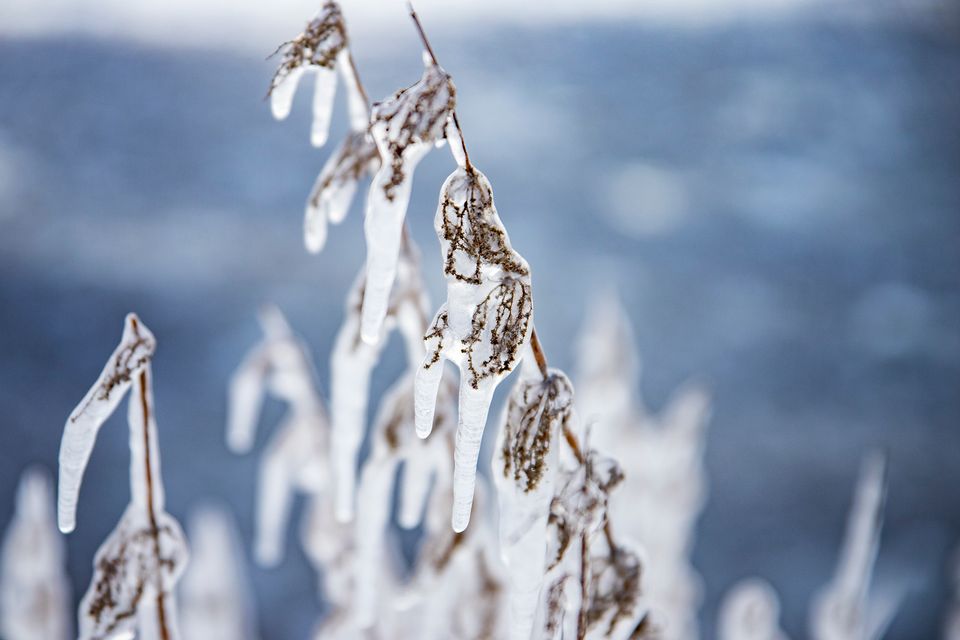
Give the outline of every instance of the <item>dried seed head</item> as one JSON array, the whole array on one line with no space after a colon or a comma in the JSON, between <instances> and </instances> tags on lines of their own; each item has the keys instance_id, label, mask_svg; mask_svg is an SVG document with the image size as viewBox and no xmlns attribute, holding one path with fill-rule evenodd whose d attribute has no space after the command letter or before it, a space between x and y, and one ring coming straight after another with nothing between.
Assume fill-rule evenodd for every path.
<instances>
[{"instance_id":1,"label":"dried seed head","mask_svg":"<svg viewBox=\"0 0 960 640\"><path fill-rule=\"evenodd\" d=\"M328 1L323 6L317 16L309 22L304 31L292 40L282 45L275 53L282 53L281 62L273 77L268 92L269 96L292 72L308 67L334 68L338 54L346 47L348 42L346 28L340 7L336 2Z\"/></svg>"}]
</instances>

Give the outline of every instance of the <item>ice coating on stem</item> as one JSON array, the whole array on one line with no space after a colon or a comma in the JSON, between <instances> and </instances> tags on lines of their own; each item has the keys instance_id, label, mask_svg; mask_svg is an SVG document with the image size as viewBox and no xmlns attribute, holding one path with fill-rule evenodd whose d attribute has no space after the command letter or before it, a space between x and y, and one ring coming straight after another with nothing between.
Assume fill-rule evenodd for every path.
<instances>
[{"instance_id":1,"label":"ice coating on stem","mask_svg":"<svg viewBox=\"0 0 960 640\"><path fill-rule=\"evenodd\" d=\"M516 367L529 340L533 325L533 306L529 267L526 262L511 246L505 229L494 206L492 189L485 176L473 167L458 167L447 179L442 188L435 223L444 258L444 272L447 282L447 300L437 313L425 336L427 355L417 375L415 401L417 433L423 438L430 432L436 395L442 376L444 358L459 366L461 380L455 462L453 529L462 532L469 522L477 460L490 403L497 385Z\"/></svg>"},{"instance_id":2,"label":"ice coating on stem","mask_svg":"<svg viewBox=\"0 0 960 640\"><path fill-rule=\"evenodd\" d=\"M311 131L311 143L315 146L323 146L327 140L336 88L336 67L341 54L349 44L342 13L338 4L331 0L325 3L315 18L309 22L305 30L295 38L281 46L276 53L282 54L281 62L272 79L268 93L274 118L284 120L289 114L297 87L303 76L309 72L316 75L316 84L313 99L313 119Z\"/></svg>"},{"instance_id":3,"label":"ice coating on stem","mask_svg":"<svg viewBox=\"0 0 960 640\"><path fill-rule=\"evenodd\" d=\"M885 460L882 454L874 451L863 460L853 503L848 518L844 541L833 580L815 597L811 610L811 636L816 640L872 640L882 637L895 609L892 603L882 603L872 612L868 611L870 583L879 545L886 493Z\"/></svg>"},{"instance_id":4,"label":"ice coating on stem","mask_svg":"<svg viewBox=\"0 0 960 640\"><path fill-rule=\"evenodd\" d=\"M454 405L455 389L448 385L442 391L433 436L423 441L413 434L413 373L408 373L395 383L384 397L374 422L372 451L363 468L358 497L358 511L356 524L357 550L357 591L356 596L358 624L366 629L374 623L380 610L379 603L381 592L380 577L388 561L386 536L397 469L403 463L399 518L400 526L412 528L418 525L425 510L433 479L449 476L454 422Z\"/></svg>"},{"instance_id":5,"label":"ice coating on stem","mask_svg":"<svg viewBox=\"0 0 960 640\"><path fill-rule=\"evenodd\" d=\"M367 249L366 271L367 287L362 309L361 338L374 345L381 337L381 327L386 317L390 293L396 273L403 226L409 201L413 175L416 165L436 144L444 139L444 131L455 105L455 88L449 75L434 62L428 62L421 79L410 87L400 90L384 101L374 105L371 115L370 133L376 143L381 159L381 166L373 178L366 204L365 233Z\"/></svg>"},{"instance_id":6,"label":"ice coating on stem","mask_svg":"<svg viewBox=\"0 0 960 640\"><path fill-rule=\"evenodd\" d=\"M279 563L283 555L283 544L293 497L296 491L319 492L328 485L326 458L329 450L327 416L314 381L313 366L306 348L293 332L283 315L276 307L265 307L260 318L265 338L252 348L232 378L229 395L227 442L235 452L246 452L252 445L262 396L267 393L286 403L289 409L281 425L269 443L261 461L258 488L255 557L260 565L271 566Z\"/></svg>"},{"instance_id":7,"label":"ice coating on stem","mask_svg":"<svg viewBox=\"0 0 960 640\"><path fill-rule=\"evenodd\" d=\"M67 419L59 453L58 522L61 532L69 533L75 528L77 502L83 475L93 449L99 429L116 408L134 380L147 365L152 357L156 344L154 336L133 313L126 315L123 334L120 343L111 355L97 380Z\"/></svg>"},{"instance_id":8,"label":"ice coating on stem","mask_svg":"<svg viewBox=\"0 0 960 640\"><path fill-rule=\"evenodd\" d=\"M245 567L246 562L232 518L223 508L202 507L193 514L190 520L191 561L180 584L182 626L186 639L225 640L253 640L257 637L253 601Z\"/></svg>"},{"instance_id":9,"label":"ice coating on stem","mask_svg":"<svg viewBox=\"0 0 960 640\"><path fill-rule=\"evenodd\" d=\"M353 605L355 589L354 570L356 562L356 544L353 524L344 524L335 519L332 501L321 495L315 495L311 500L308 511L301 526L301 539L303 548L311 563L322 577L319 587L326 601L334 610L321 628L326 630L324 637L351 637L346 635L340 636L329 634L330 628L327 624L341 617L349 618L350 628L354 627L354 609ZM389 582L388 577L382 576L385 581Z\"/></svg>"},{"instance_id":10,"label":"ice coating on stem","mask_svg":"<svg viewBox=\"0 0 960 640\"><path fill-rule=\"evenodd\" d=\"M378 361L387 336L395 327L399 328L404 337L411 366L417 366L423 358L422 336L425 325L428 303L420 272L418 251L411 241L407 239L402 249L398 266L398 276L392 291L386 321L381 327L382 337L373 345L360 339L361 310L366 294L366 276L364 270L358 275L348 297L344 321L336 337L331 360L331 410L332 432L331 466L335 469L336 491L336 511L338 519L345 522L353 518L357 456L366 428L370 375Z\"/></svg>"},{"instance_id":11,"label":"ice coating on stem","mask_svg":"<svg viewBox=\"0 0 960 640\"><path fill-rule=\"evenodd\" d=\"M721 602L718 623L718 640L789 640L779 626L780 604L778 595L771 585L765 581L757 578L749 578L739 582L730 589Z\"/></svg>"},{"instance_id":12,"label":"ice coating on stem","mask_svg":"<svg viewBox=\"0 0 960 640\"><path fill-rule=\"evenodd\" d=\"M573 388L566 376L553 368L544 379L529 357L504 409L494 454L492 475L497 488L500 516L500 550L509 577L510 591L510 639L525 640L530 638L545 572L547 549L547 520L559 470L558 439L562 427L572 416Z\"/></svg>"},{"instance_id":13,"label":"ice coating on stem","mask_svg":"<svg viewBox=\"0 0 960 640\"><path fill-rule=\"evenodd\" d=\"M0 560L0 636L9 640L66 640L70 635L70 588L65 566L65 551L63 541L57 528L51 480L46 470L36 467L27 469L23 474L17 491L15 512L4 536Z\"/></svg>"}]
</instances>

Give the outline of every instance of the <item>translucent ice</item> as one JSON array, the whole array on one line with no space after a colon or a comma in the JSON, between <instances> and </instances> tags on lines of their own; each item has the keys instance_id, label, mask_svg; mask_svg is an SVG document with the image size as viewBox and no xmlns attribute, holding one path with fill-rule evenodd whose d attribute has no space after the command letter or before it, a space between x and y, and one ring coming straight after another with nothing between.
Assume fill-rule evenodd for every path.
<instances>
[{"instance_id":1,"label":"translucent ice","mask_svg":"<svg viewBox=\"0 0 960 640\"><path fill-rule=\"evenodd\" d=\"M721 604L718 622L718 640L788 640L779 627L780 604L776 591L765 581L753 578L740 581L731 588L725 596Z\"/></svg>"},{"instance_id":2,"label":"translucent ice","mask_svg":"<svg viewBox=\"0 0 960 640\"><path fill-rule=\"evenodd\" d=\"M436 144L444 139L444 132L455 105L455 88L448 74L434 62L428 62L421 79L410 87L401 90L372 108L370 132L381 156L381 166L373 178L366 204L365 233L367 248L367 287L362 310L361 338L372 345L381 338L381 328L387 313L389 297L396 273L403 226L411 191L413 173L417 164Z\"/></svg>"},{"instance_id":3,"label":"translucent ice","mask_svg":"<svg viewBox=\"0 0 960 640\"><path fill-rule=\"evenodd\" d=\"M32 468L23 473L17 493L15 513L4 537L0 562L0 636L9 640L66 640L70 635L71 606L69 581L66 573L64 544L57 528L51 482L46 470Z\"/></svg>"},{"instance_id":4,"label":"translucent ice","mask_svg":"<svg viewBox=\"0 0 960 640\"><path fill-rule=\"evenodd\" d=\"M477 459L491 399L497 386L517 365L530 337L533 311L529 268L521 256L513 250L493 202L492 188L484 175L474 168L460 166L448 177L441 190L435 225L444 257L444 273L447 280L447 300L437 313L425 336L427 355L417 375L415 401L417 433L423 438L430 433L436 396L442 375L444 358L460 367L461 377L455 459L453 529L462 532L469 522Z\"/></svg>"}]
</instances>

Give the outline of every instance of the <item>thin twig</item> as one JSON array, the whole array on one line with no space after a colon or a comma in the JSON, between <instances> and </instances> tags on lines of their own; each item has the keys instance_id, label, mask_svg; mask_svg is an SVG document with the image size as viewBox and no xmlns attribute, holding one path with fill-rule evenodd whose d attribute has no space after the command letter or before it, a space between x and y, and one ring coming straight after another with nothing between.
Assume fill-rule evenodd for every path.
<instances>
[{"instance_id":1,"label":"thin twig","mask_svg":"<svg viewBox=\"0 0 960 640\"><path fill-rule=\"evenodd\" d=\"M347 59L350 66L355 83L356 88L362 97L369 109L370 102L369 97L360 79L359 72L352 54L348 46L346 50Z\"/></svg>"},{"instance_id":2,"label":"thin twig","mask_svg":"<svg viewBox=\"0 0 960 640\"><path fill-rule=\"evenodd\" d=\"M549 375L547 361L536 331L534 327L531 331L530 344L535 360L542 376L546 379Z\"/></svg>"},{"instance_id":3,"label":"thin twig","mask_svg":"<svg viewBox=\"0 0 960 640\"><path fill-rule=\"evenodd\" d=\"M409 13L417 29L425 49L430 57L434 66L439 66L436 57L424 30L417 14L413 6L412 2L408 1L407 5Z\"/></svg>"}]
</instances>

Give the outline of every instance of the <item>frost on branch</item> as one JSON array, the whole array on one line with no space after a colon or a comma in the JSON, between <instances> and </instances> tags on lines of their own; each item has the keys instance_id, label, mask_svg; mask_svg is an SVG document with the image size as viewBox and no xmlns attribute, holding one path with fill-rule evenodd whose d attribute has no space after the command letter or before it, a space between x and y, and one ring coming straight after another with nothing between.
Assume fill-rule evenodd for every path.
<instances>
[{"instance_id":1,"label":"frost on branch","mask_svg":"<svg viewBox=\"0 0 960 640\"><path fill-rule=\"evenodd\" d=\"M659 416L645 409L637 395L639 365L629 320L618 298L609 291L591 304L586 324L578 342L578 406L588 422L597 424L593 432L597 448L608 453L615 453L625 472L624 488L611 496L610 511L619 535L641 544L646 553L644 588L653 621L660 626L663 640L683 640L697 636L697 611L701 598L701 580L689 561L696 522L706 500L706 474L703 463L706 428L710 413L709 395L698 384L685 384L675 393Z\"/></svg>"},{"instance_id":2,"label":"frost on branch","mask_svg":"<svg viewBox=\"0 0 960 640\"><path fill-rule=\"evenodd\" d=\"M404 338L411 367L418 366L423 355L422 336L425 324L428 303L420 271L418 250L409 239L403 245L398 264L398 275L392 290L385 320L378 340L373 345L360 338L361 310L366 293L366 275L363 270L357 277L347 300L344 321L336 337L331 360L331 408L332 434L331 465L335 472L336 496L336 511L339 521L349 521L353 515L357 455L366 429L370 376L378 361L387 337L394 328L398 328Z\"/></svg>"},{"instance_id":3,"label":"frost on branch","mask_svg":"<svg viewBox=\"0 0 960 640\"><path fill-rule=\"evenodd\" d=\"M458 365L461 374L458 423L455 458L453 528L463 532L469 521L477 459L489 408L496 387L517 365L530 338L533 309L529 268L521 256L513 250L494 205L492 189L485 176L473 167L460 166L448 177L441 190L435 225L445 259L444 272L447 282L447 300L437 313L425 336L427 354L422 368L418 371L415 396L417 432L422 438L430 432L436 395L442 376L444 358Z\"/></svg>"},{"instance_id":4,"label":"frost on branch","mask_svg":"<svg viewBox=\"0 0 960 640\"><path fill-rule=\"evenodd\" d=\"M305 30L295 38L281 46L277 52L282 54L281 62L272 79L268 92L274 117L281 121L289 115L294 95L303 75L311 71L317 76L313 99L313 121L310 140L314 146L322 146L327 140L336 88L336 66L347 51L348 40L341 9L336 2L328 1L323 6L316 17L309 22Z\"/></svg>"},{"instance_id":5,"label":"frost on branch","mask_svg":"<svg viewBox=\"0 0 960 640\"><path fill-rule=\"evenodd\" d=\"M373 106L370 131L380 154L381 166L373 178L366 204L365 234L367 249L366 271L367 275L367 289L363 304L361 334L363 340L372 344L378 341L387 310L390 293L396 273L403 226L411 191L413 173L418 162L437 144L443 142L446 127L455 106L455 90L451 77L434 61L426 59L426 67L420 81Z\"/></svg>"},{"instance_id":6,"label":"frost on branch","mask_svg":"<svg viewBox=\"0 0 960 640\"><path fill-rule=\"evenodd\" d=\"M500 550L510 581L510 638L530 639L545 570L547 549L547 520L559 470L558 439L560 431L572 416L573 388L566 376L558 370L551 370L545 380L535 366L525 365L520 379L512 391L502 418L493 460L493 477L497 488L500 516Z\"/></svg>"},{"instance_id":7,"label":"frost on branch","mask_svg":"<svg viewBox=\"0 0 960 640\"><path fill-rule=\"evenodd\" d=\"M779 626L780 604L776 591L764 580L752 578L740 581L729 590L721 603L718 622L718 640L789 640Z\"/></svg>"},{"instance_id":8,"label":"frost on branch","mask_svg":"<svg viewBox=\"0 0 960 640\"><path fill-rule=\"evenodd\" d=\"M869 602L870 584L874 565L878 551L886 492L885 461L881 454L875 452L864 458L853 503L848 518L844 542L833 579L815 598L811 610L811 636L816 640L874 640L883 636L896 608L896 601Z\"/></svg>"},{"instance_id":9,"label":"frost on branch","mask_svg":"<svg viewBox=\"0 0 960 640\"><path fill-rule=\"evenodd\" d=\"M179 637L173 590L186 564L188 553L185 539L178 523L164 511L164 497L157 439L150 364L155 345L154 337L133 313L126 317L123 337L95 384L67 420L60 452L60 480L59 513L61 530L72 530L80 481L99 429L119 403L126 390L131 389L128 411L131 461L130 470L131 501L117 526L95 555L92 583L80 604L79 633L81 640L104 638L135 633L144 638L175 639Z\"/></svg>"},{"instance_id":10,"label":"frost on branch","mask_svg":"<svg viewBox=\"0 0 960 640\"><path fill-rule=\"evenodd\" d=\"M269 306L260 314L265 338L250 351L231 379L229 394L227 443L234 452L243 453L251 450L263 395L268 393L287 404L289 409L262 458L258 490L255 556L260 565L273 566L283 557L283 543L294 492L299 489L308 492L319 492L327 487L328 422L321 398L315 387L312 363L305 347L292 331L279 309Z\"/></svg>"},{"instance_id":11,"label":"frost on branch","mask_svg":"<svg viewBox=\"0 0 960 640\"><path fill-rule=\"evenodd\" d=\"M0 566L0 636L9 640L66 640L70 635L70 590L68 577L65 570L65 553L63 541L56 527L51 482L46 472L38 468L32 468L23 473L18 489L14 516L4 536Z\"/></svg>"},{"instance_id":12,"label":"frost on branch","mask_svg":"<svg viewBox=\"0 0 960 640\"><path fill-rule=\"evenodd\" d=\"M246 573L246 562L232 518L224 509L204 507L194 513L190 520L191 562L180 584L182 626L186 639L225 640L253 640L257 637L253 601Z\"/></svg>"}]
</instances>

